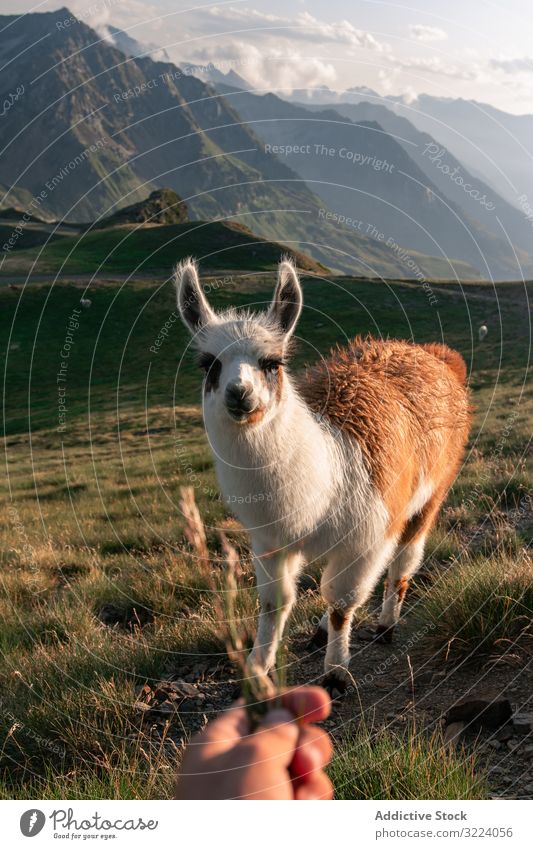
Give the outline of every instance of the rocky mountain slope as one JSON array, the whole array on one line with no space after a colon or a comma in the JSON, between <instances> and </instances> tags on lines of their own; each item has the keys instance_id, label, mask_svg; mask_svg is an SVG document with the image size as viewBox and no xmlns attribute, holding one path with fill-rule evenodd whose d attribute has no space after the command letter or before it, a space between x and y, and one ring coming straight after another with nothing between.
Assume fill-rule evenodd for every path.
<instances>
[{"instance_id":1,"label":"rocky mountain slope","mask_svg":"<svg viewBox=\"0 0 533 849\"><path fill-rule=\"evenodd\" d=\"M0 123L0 183L6 187L0 206L20 206L41 217L63 218L75 222L104 218L144 198L151 190L165 186L177 191L193 217L206 220L234 218L263 237L311 254L331 268L362 275L414 276L412 268L398 254L398 248L359 232L352 225L324 224L324 202L287 163L265 152L264 145L231 104L203 82L168 63L126 56L63 8L56 12L2 17L3 40L0 50L4 92L20 92ZM463 263L443 261L441 250L435 249L436 261L423 257L424 273L448 277L479 273Z\"/></svg>"}]
</instances>

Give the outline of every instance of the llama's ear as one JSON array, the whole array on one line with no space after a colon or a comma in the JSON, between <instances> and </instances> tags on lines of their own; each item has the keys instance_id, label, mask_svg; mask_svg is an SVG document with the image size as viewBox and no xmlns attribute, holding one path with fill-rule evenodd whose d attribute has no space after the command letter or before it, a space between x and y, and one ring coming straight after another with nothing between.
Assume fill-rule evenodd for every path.
<instances>
[{"instance_id":1,"label":"llama's ear","mask_svg":"<svg viewBox=\"0 0 533 849\"><path fill-rule=\"evenodd\" d=\"M214 318L214 314L201 288L196 264L191 258L181 263L176 267L174 277L177 290L177 303L182 320L193 334L197 332Z\"/></svg>"},{"instance_id":2,"label":"llama's ear","mask_svg":"<svg viewBox=\"0 0 533 849\"><path fill-rule=\"evenodd\" d=\"M278 279L272 302L268 313L276 322L287 336L292 334L300 316L303 304L303 294L295 267L291 261L284 259L278 266Z\"/></svg>"}]
</instances>

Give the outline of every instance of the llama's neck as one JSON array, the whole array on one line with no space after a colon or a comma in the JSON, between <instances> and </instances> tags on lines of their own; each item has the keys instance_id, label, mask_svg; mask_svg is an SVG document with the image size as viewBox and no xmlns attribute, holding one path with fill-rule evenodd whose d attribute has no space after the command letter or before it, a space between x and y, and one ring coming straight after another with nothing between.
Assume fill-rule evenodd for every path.
<instances>
[{"instance_id":1,"label":"llama's neck","mask_svg":"<svg viewBox=\"0 0 533 849\"><path fill-rule=\"evenodd\" d=\"M219 421L205 421L214 453L220 485L229 504L246 524L238 508L244 498L256 496L258 505L268 505L268 512L279 516L294 514L295 505L300 505L303 524L316 522L329 508L343 476L339 445L325 426L321 426L305 403L298 395L286 376L283 398L277 413L268 421L256 427L237 429Z\"/></svg>"}]
</instances>

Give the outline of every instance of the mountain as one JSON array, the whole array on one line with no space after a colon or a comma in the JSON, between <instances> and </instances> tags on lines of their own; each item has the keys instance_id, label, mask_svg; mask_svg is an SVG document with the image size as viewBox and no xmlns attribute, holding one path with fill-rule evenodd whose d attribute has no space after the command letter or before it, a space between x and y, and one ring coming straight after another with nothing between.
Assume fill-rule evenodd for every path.
<instances>
[{"instance_id":1,"label":"mountain","mask_svg":"<svg viewBox=\"0 0 533 849\"><path fill-rule=\"evenodd\" d=\"M179 224L185 222L188 216L186 204L172 189L159 189L154 191L144 200L122 208L106 218L99 220L95 226L101 228L125 224L145 224L150 226L159 225Z\"/></svg>"},{"instance_id":2,"label":"mountain","mask_svg":"<svg viewBox=\"0 0 533 849\"><path fill-rule=\"evenodd\" d=\"M486 104L471 100L439 98L421 94L416 100L409 103L398 102L393 106L397 114L405 116L419 129L434 135L473 172L481 174L511 203L519 206L521 195L525 194L533 205L533 115L513 115Z\"/></svg>"},{"instance_id":3,"label":"mountain","mask_svg":"<svg viewBox=\"0 0 533 849\"><path fill-rule=\"evenodd\" d=\"M203 220L236 218L264 238L310 253L328 267L352 274L413 277L417 274L399 254L398 248L364 236L345 224L324 224L324 204L297 173L277 157L267 154L262 143L229 102L206 84L169 63L157 62L148 57L127 57L80 20L65 29L63 21L72 17L67 8L54 12L1 17L0 22L4 36L0 46L4 92L21 92L0 121L0 183L9 188L0 199L0 207L20 206L21 192L32 199L24 210L39 216L86 222L112 215L119 207L141 202L152 189L168 187L177 192L187 205L191 217ZM421 255L418 264L428 276L453 277L456 273L474 277L477 272L464 264Z\"/></svg>"},{"instance_id":4,"label":"mountain","mask_svg":"<svg viewBox=\"0 0 533 849\"><path fill-rule=\"evenodd\" d=\"M315 104L330 104L335 102L339 96L339 94L325 85L321 85L310 89L294 89L291 94L285 97L284 99L304 104L310 103Z\"/></svg>"},{"instance_id":5,"label":"mountain","mask_svg":"<svg viewBox=\"0 0 533 849\"><path fill-rule=\"evenodd\" d=\"M508 202L481 178L471 173L456 157L431 135L417 129L413 123L381 104L363 101L359 103L336 103L330 107L353 122L376 122L399 143L410 157L445 197L498 238L504 240L506 232L515 245L525 251L533 251L533 232L531 224L520 210ZM311 112L323 111L324 105L300 104Z\"/></svg>"},{"instance_id":6,"label":"mountain","mask_svg":"<svg viewBox=\"0 0 533 849\"><path fill-rule=\"evenodd\" d=\"M170 57L165 49L152 44L145 44L140 42L131 36L125 31L111 25L107 24L96 28L97 33L104 39L126 55L131 57L148 56L157 61L165 61L170 62Z\"/></svg>"},{"instance_id":7,"label":"mountain","mask_svg":"<svg viewBox=\"0 0 533 849\"><path fill-rule=\"evenodd\" d=\"M474 202L458 204L459 192L447 191L452 184L427 157L422 166L420 155L415 159L409 154L420 142L419 133L416 143L403 138L403 144L375 120L364 120L354 123L341 115L337 109L305 108L270 94L259 96L248 92L217 86L265 143L265 150L283 156L285 161L305 179L310 189L318 194L329 208L358 222L358 231L387 242L390 238L407 248L427 253L456 257L478 268L484 276L500 279L520 277L521 271L533 274L533 255L526 252L529 245L527 229L517 212L501 201L522 236L521 246L508 243L494 216ZM433 170L439 182L433 181Z\"/></svg>"},{"instance_id":8,"label":"mountain","mask_svg":"<svg viewBox=\"0 0 533 849\"><path fill-rule=\"evenodd\" d=\"M334 93L330 100L325 100L322 92L293 94L289 99L304 103L335 103L336 109L339 103L357 104L365 101L386 107L400 117L404 117L419 130L432 136L468 169L475 177L488 183L508 202L519 209L521 205L520 197L526 194L526 202L533 206L533 114L515 115L481 102L459 98L444 98L423 94L415 98L400 96L382 96L373 90L362 87L355 87L341 93Z\"/></svg>"},{"instance_id":9,"label":"mountain","mask_svg":"<svg viewBox=\"0 0 533 849\"><path fill-rule=\"evenodd\" d=\"M252 89L252 85L232 69L225 73L211 63L207 65L197 65L187 64L186 67L187 72L206 82L216 84L224 85L245 90Z\"/></svg>"},{"instance_id":10,"label":"mountain","mask_svg":"<svg viewBox=\"0 0 533 849\"><path fill-rule=\"evenodd\" d=\"M162 186L173 188L186 202L192 215L202 218L240 216L270 239L290 234L290 239L314 239L320 228L307 228L301 220L318 202L290 169L265 155L257 141L234 110L216 96L208 86L169 63L155 62L149 58L127 58L82 22L60 31L56 25L70 16L66 8L57 12L2 18L2 27L13 36L2 45L1 56L9 64L4 71L4 87L14 91L20 83L25 89L23 97L6 113L0 126L0 144L6 147L0 165L0 182L8 186L14 181L37 199L33 211L77 221L88 221L111 214L115 207L143 200L148 190ZM19 56L21 45L39 45ZM17 205L9 196L3 199L3 205Z\"/></svg>"}]
</instances>

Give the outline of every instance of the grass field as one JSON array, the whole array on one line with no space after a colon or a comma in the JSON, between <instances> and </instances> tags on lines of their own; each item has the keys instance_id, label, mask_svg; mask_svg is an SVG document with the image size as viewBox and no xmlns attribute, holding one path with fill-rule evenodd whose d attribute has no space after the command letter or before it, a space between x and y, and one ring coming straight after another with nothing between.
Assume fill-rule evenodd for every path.
<instances>
[{"instance_id":1,"label":"grass field","mask_svg":"<svg viewBox=\"0 0 533 849\"><path fill-rule=\"evenodd\" d=\"M67 282L0 290L0 339L4 357L5 481L2 493L0 633L1 663L0 794L6 798L149 798L169 795L184 740L232 699L239 684L222 645L209 574L189 556L179 509L179 486L193 485L213 550L218 546L217 528L225 528L243 555L246 568L239 600L240 614L253 632L257 606L244 535L220 502L198 404L200 377L184 331L177 320L171 283L131 282L90 287L91 308L79 305L85 289ZM497 687L503 691L516 676L516 662L525 673L531 658L531 562L527 550L532 528L530 469L527 464L533 405L527 386L532 285L433 285L431 302L421 285L304 277L305 305L294 369L361 331L422 341L443 340L461 351L468 363L476 418L464 466L430 540L426 569L414 589L412 610L406 612L405 634L429 621L432 631L419 656L437 670L447 662L463 664L464 680L483 678L497 654ZM330 727L338 745L332 772L340 798L408 793L417 799L443 790L463 798L485 796L496 781L482 755L457 749L443 758L439 724L449 694L417 707L416 727L387 728L386 709L398 710L384 682L382 717L373 698L374 686L362 691L363 709L370 722L355 730L350 723L362 707L348 703ZM287 678L301 683L319 675L301 649L311 619L322 610L315 569L309 570L289 629ZM242 275L223 268L211 280L213 304L263 304L271 297L272 272ZM184 700L170 717L143 707L143 686L182 678L195 685L198 696ZM485 321L490 331L480 343L477 329ZM405 784L406 763L418 780ZM388 771L377 770L388 750ZM515 698L523 707L525 682Z\"/></svg>"},{"instance_id":2,"label":"grass field","mask_svg":"<svg viewBox=\"0 0 533 849\"><path fill-rule=\"evenodd\" d=\"M14 243L17 249L6 255L0 269L3 275L26 274L36 266L42 274L72 274L95 273L99 275L141 273L167 270L179 260L191 255L204 255L204 266L218 270L247 267L251 257L253 269L265 270L273 267L284 248L275 242L259 237L245 226L233 221L194 221L177 224L151 226L126 225L92 229L87 225L76 232L73 224L68 228L41 225L41 230L25 230L23 234L23 250L18 242ZM313 271L327 270L305 254L297 253L299 267ZM9 227L6 223L0 225L0 238L7 238L9 229L13 230L17 223L13 221ZM205 245L209 245L209 253L205 253Z\"/></svg>"}]
</instances>

